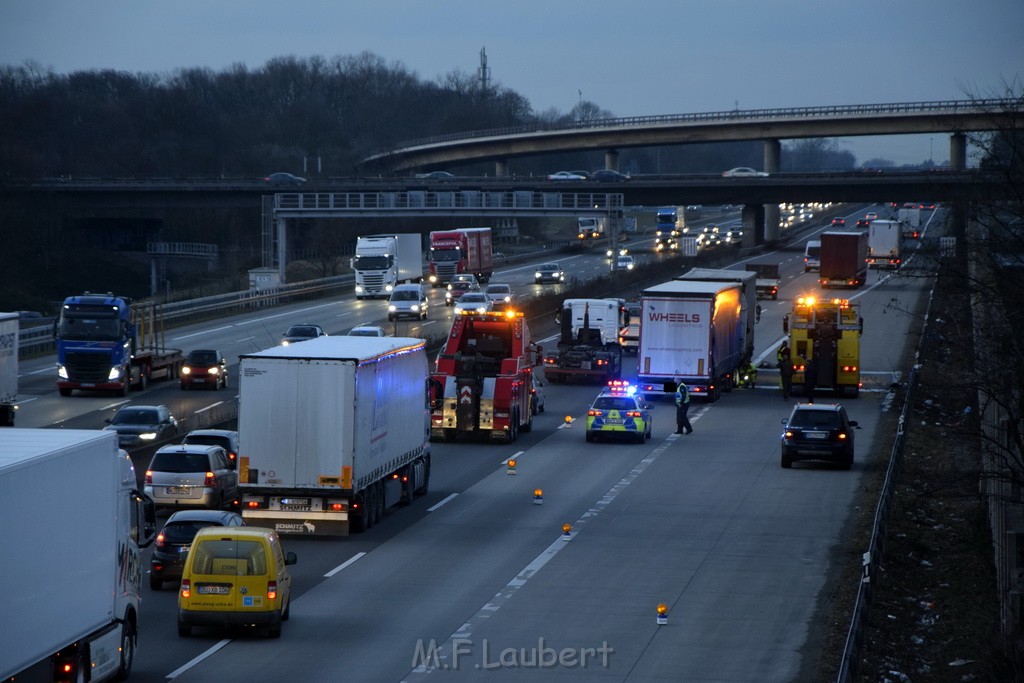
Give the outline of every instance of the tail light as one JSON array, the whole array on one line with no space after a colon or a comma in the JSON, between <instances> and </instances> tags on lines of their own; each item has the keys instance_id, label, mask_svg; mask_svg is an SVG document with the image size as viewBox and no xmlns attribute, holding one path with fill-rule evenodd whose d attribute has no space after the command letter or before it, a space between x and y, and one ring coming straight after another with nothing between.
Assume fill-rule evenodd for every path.
<instances>
[{"instance_id":1,"label":"tail light","mask_svg":"<svg viewBox=\"0 0 1024 683\"><path fill-rule=\"evenodd\" d=\"M267 586L267 598L270 600L275 600L277 597L277 580L269 580Z\"/></svg>"},{"instance_id":2,"label":"tail light","mask_svg":"<svg viewBox=\"0 0 1024 683\"><path fill-rule=\"evenodd\" d=\"M590 417L599 417L603 415L603 411L599 410L591 409L590 411L589 409L587 415Z\"/></svg>"},{"instance_id":3,"label":"tail light","mask_svg":"<svg viewBox=\"0 0 1024 683\"><path fill-rule=\"evenodd\" d=\"M145 474L145 476L144 483L147 484L152 485L153 481L152 477L153 473L151 470L147 470Z\"/></svg>"},{"instance_id":4,"label":"tail light","mask_svg":"<svg viewBox=\"0 0 1024 683\"><path fill-rule=\"evenodd\" d=\"M204 486L209 487L216 486L217 481L215 473L209 471L205 473Z\"/></svg>"},{"instance_id":5,"label":"tail light","mask_svg":"<svg viewBox=\"0 0 1024 683\"><path fill-rule=\"evenodd\" d=\"M165 537L162 532L157 535L155 542L156 547L161 548L165 546Z\"/></svg>"},{"instance_id":6,"label":"tail light","mask_svg":"<svg viewBox=\"0 0 1024 683\"><path fill-rule=\"evenodd\" d=\"M638 411L629 411L625 413L627 417L635 418L639 418L642 417L642 413Z\"/></svg>"},{"instance_id":7,"label":"tail light","mask_svg":"<svg viewBox=\"0 0 1024 683\"><path fill-rule=\"evenodd\" d=\"M233 452L229 452L228 455L229 461L233 462L237 459L237 454Z\"/></svg>"},{"instance_id":8,"label":"tail light","mask_svg":"<svg viewBox=\"0 0 1024 683\"><path fill-rule=\"evenodd\" d=\"M190 598L190 579L182 579L180 587L180 596L187 599Z\"/></svg>"}]
</instances>

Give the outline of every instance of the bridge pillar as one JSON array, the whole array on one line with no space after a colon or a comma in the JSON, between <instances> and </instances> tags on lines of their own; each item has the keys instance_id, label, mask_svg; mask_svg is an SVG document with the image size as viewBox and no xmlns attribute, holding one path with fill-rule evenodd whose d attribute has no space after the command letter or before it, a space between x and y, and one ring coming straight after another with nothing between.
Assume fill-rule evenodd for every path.
<instances>
[{"instance_id":1,"label":"bridge pillar","mask_svg":"<svg viewBox=\"0 0 1024 683\"><path fill-rule=\"evenodd\" d=\"M610 149L605 152L605 168L608 169L617 171L619 167L619 155L618 151L614 149Z\"/></svg>"},{"instance_id":2,"label":"bridge pillar","mask_svg":"<svg viewBox=\"0 0 1024 683\"><path fill-rule=\"evenodd\" d=\"M950 165L953 170L964 170L966 167L966 157L967 139L965 134L961 133L953 133L950 138Z\"/></svg>"},{"instance_id":3,"label":"bridge pillar","mask_svg":"<svg viewBox=\"0 0 1024 683\"><path fill-rule=\"evenodd\" d=\"M764 165L764 170L770 173L776 172L780 169L781 147L781 141L778 139L768 139L764 141L763 159Z\"/></svg>"},{"instance_id":4,"label":"bridge pillar","mask_svg":"<svg viewBox=\"0 0 1024 683\"><path fill-rule=\"evenodd\" d=\"M287 242L286 235L286 220L283 218L276 218L277 238L277 262L279 281L282 284L287 282L286 277L286 246Z\"/></svg>"},{"instance_id":5,"label":"bridge pillar","mask_svg":"<svg viewBox=\"0 0 1024 683\"><path fill-rule=\"evenodd\" d=\"M741 218L742 228L744 232L743 246L755 246L765 243L765 205L753 205L747 204L742 207Z\"/></svg>"},{"instance_id":6,"label":"bridge pillar","mask_svg":"<svg viewBox=\"0 0 1024 683\"><path fill-rule=\"evenodd\" d=\"M495 177L506 177L509 175L508 170L508 160L503 158L495 161Z\"/></svg>"}]
</instances>

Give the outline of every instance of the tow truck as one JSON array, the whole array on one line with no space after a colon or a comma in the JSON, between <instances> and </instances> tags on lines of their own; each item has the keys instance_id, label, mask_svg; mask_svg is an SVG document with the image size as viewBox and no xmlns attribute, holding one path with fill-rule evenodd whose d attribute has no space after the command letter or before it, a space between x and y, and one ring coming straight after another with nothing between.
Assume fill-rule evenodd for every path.
<instances>
[{"instance_id":1,"label":"tow truck","mask_svg":"<svg viewBox=\"0 0 1024 683\"><path fill-rule=\"evenodd\" d=\"M537 352L522 311L508 309L499 312L459 311L455 318L430 380L430 437L432 441L442 440L451 441L462 435L513 444L520 432L531 432L535 399L532 374Z\"/></svg>"},{"instance_id":2,"label":"tow truck","mask_svg":"<svg viewBox=\"0 0 1024 683\"><path fill-rule=\"evenodd\" d=\"M859 360L859 339L863 332L863 319L859 315L857 306L846 299L817 300L814 296L799 297L794 301L793 310L783 318L783 332L788 334L794 369L792 384L794 392L801 391L806 394L805 374L808 363L816 363L816 389L828 389L857 398L861 384Z\"/></svg>"}]
</instances>

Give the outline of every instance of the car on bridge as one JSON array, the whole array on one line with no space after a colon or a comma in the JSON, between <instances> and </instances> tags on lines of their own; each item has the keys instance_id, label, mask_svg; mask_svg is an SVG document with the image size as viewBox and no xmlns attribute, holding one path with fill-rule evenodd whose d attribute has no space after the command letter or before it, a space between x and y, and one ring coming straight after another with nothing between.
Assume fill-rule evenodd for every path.
<instances>
[{"instance_id":1,"label":"car on bridge","mask_svg":"<svg viewBox=\"0 0 1024 683\"><path fill-rule=\"evenodd\" d=\"M270 184L283 185L300 186L306 184L306 179L301 177L296 176L290 173L282 172L276 172L278 173L273 173L263 178L263 182Z\"/></svg>"},{"instance_id":2,"label":"car on bridge","mask_svg":"<svg viewBox=\"0 0 1024 683\"><path fill-rule=\"evenodd\" d=\"M433 171L426 173L420 173L415 176L418 179L441 180L451 180L457 177L453 174L446 171Z\"/></svg>"},{"instance_id":3,"label":"car on bridge","mask_svg":"<svg viewBox=\"0 0 1024 683\"><path fill-rule=\"evenodd\" d=\"M736 167L722 173L722 177L730 177L734 178L747 177L769 177L769 172L759 171L749 167Z\"/></svg>"},{"instance_id":4,"label":"car on bridge","mask_svg":"<svg viewBox=\"0 0 1024 683\"><path fill-rule=\"evenodd\" d=\"M588 179L585 176L578 173L567 171L560 171L548 175L546 179L553 181L580 181Z\"/></svg>"},{"instance_id":5,"label":"car on bridge","mask_svg":"<svg viewBox=\"0 0 1024 683\"><path fill-rule=\"evenodd\" d=\"M590 173L590 180L601 182L625 182L631 180L630 176L611 169L600 169Z\"/></svg>"}]
</instances>

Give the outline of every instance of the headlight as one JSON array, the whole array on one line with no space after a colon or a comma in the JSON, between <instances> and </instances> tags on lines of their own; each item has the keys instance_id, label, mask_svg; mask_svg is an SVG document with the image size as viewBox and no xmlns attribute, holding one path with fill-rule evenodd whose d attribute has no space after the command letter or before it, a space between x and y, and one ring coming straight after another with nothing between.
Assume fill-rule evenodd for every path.
<instances>
[{"instance_id":1,"label":"headlight","mask_svg":"<svg viewBox=\"0 0 1024 683\"><path fill-rule=\"evenodd\" d=\"M507 296L503 298L506 303L510 303L511 302L511 298L510 296Z\"/></svg>"},{"instance_id":2,"label":"headlight","mask_svg":"<svg viewBox=\"0 0 1024 683\"><path fill-rule=\"evenodd\" d=\"M388 284L385 286L385 290L386 292L390 292L394 289L394 285L392 284Z\"/></svg>"},{"instance_id":3,"label":"headlight","mask_svg":"<svg viewBox=\"0 0 1024 683\"><path fill-rule=\"evenodd\" d=\"M191 374L191 368L188 366L183 366L180 371L182 375L187 375Z\"/></svg>"},{"instance_id":4,"label":"headlight","mask_svg":"<svg viewBox=\"0 0 1024 683\"><path fill-rule=\"evenodd\" d=\"M362 293L363 289L364 288L360 285L356 285L355 287L355 291L358 295L358 293Z\"/></svg>"},{"instance_id":5,"label":"headlight","mask_svg":"<svg viewBox=\"0 0 1024 683\"><path fill-rule=\"evenodd\" d=\"M215 375L219 374L220 370L219 367L214 367L209 368L208 373L208 374Z\"/></svg>"},{"instance_id":6,"label":"headlight","mask_svg":"<svg viewBox=\"0 0 1024 683\"><path fill-rule=\"evenodd\" d=\"M58 367L58 377L62 379L68 379L68 374L65 366L62 365Z\"/></svg>"},{"instance_id":7,"label":"headlight","mask_svg":"<svg viewBox=\"0 0 1024 683\"><path fill-rule=\"evenodd\" d=\"M388 306L388 310L389 312L393 312L397 311L397 307L394 305L392 304Z\"/></svg>"},{"instance_id":8,"label":"headlight","mask_svg":"<svg viewBox=\"0 0 1024 683\"><path fill-rule=\"evenodd\" d=\"M411 306L411 310L414 311L418 311L420 307L419 306L418 304L414 304Z\"/></svg>"},{"instance_id":9,"label":"headlight","mask_svg":"<svg viewBox=\"0 0 1024 683\"><path fill-rule=\"evenodd\" d=\"M438 277L436 275L432 274L428 278L431 283L435 283L438 281Z\"/></svg>"},{"instance_id":10,"label":"headlight","mask_svg":"<svg viewBox=\"0 0 1024 683\"><path fill-rule=\"evenodd\" d=\"M535 279L538 279L542 277L542 273L538 271L539 272L535 272Z\"/></svg>"},{"instance_id":11,"label":"headlight","mask_svg":"<svg viewBox=\"0 0 1024 683\"><path fill-rule=\"evenodd\" d=\"M116 366L111 368L108 374L108 380L118 380L121 376L121 368Z\"/></svg>"},{"instance_id":12,"label":"headlight","mask_svg":"<svg viewBox=\"0 0 1024 683\"><path fill-rule=\"evenodd\" d=\"M157 436L155 432L147 432L139 434L139 439L145 441L154 440Z\"/></svg>"},{"instance_id":13,"label":"headlight","mask_svg":"<svg viewBox=\"0 0 1024 683\"><path fill-rule=\"evenodd\" d=\"M291 343L287 340L283 340L285 341L282 341L282 346L286 346L290 344Z\"/></svg>"}]
</instances>

